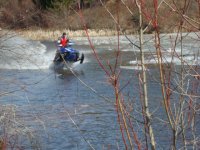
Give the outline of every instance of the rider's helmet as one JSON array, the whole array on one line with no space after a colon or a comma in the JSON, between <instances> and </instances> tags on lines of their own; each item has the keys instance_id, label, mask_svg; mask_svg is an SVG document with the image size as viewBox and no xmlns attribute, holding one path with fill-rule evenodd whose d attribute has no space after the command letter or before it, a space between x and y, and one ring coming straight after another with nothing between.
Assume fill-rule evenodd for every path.
<instances>
[{"instance_id":1,"label":"rider's helmet","mask_svg":"<svg viewBox=\"0 0 200 150\"><path fill-rule=\"evenodd\" d=\"M66 32L63 32L63 36L66 36Z\"/></svg>"}]
</instances>

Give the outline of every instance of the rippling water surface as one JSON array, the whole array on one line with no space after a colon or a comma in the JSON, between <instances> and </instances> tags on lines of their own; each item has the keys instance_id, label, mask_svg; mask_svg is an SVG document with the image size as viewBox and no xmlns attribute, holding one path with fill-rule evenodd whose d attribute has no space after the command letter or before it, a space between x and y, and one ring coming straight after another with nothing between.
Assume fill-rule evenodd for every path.
<instances>
[{"instance_id":1,"label":"rippling water surface","mask_svg":"<svg viewBox=\"0 0 200 150\"><path fill-rule=\"evenodd\" d=\"M76 43L75 48L79 50L85 54L85 60L83 64L76 63L72 66L75 75L67 69L55 71L52 62L56 48L53 42L48 42L28 41L20 37L16 37L6 40L14 40L18 45L7 45L7 48L13 50L12 56L9 52L5 51L6 58L1 56L0 85L0 91L6 92L0 98L0 102L2 106L8 105L15 112L14 121L14 126L7 129L14 138L24 149L38 148L45 149L90 149L92 145L96 149L124 149L124 147L119 129L115 107L114 92L105 74L98 65L88 44L87 40L83 39L75 40ZM125 99L130 101L138 107L140 106L139 97L137 73L141 69L130 65L137 62L136 56L139 56L137 48L131 46L127 40L122 38L120 47L122 51L121 68L121 86L125 85L130 79L130 83L122 89ZM157 69L153 66L148 68L148 87L149 92L150 106L155 112L155 116L161 118L165 117L164 112L160 98L160 88L159 83L155 82L154 78L158 78ZM93 40L101 60L106 63L107 58L112 64L114 61L115 50L117 47L117 39L113 37ZM161 124L153 124L157 135L156 139L159 149L163 149L169 145L167 136L169 136L168 131L164 131L165 123ZM184 48L185 55L188 59L189 63L198 63L199 58L193 55L198 53L200 44L189 41ZM145 47L146 53L155 53L155 49L151 44L151 37L145 37L150 40ZM138 132L139 138L143 139L141 126L140 123L133 125ZM171 50L169 44L165 38L165 50L167 51L166 58ZM156 59L146 57L146 63L155 65ZM141 119L140 113L135 113L136 118ZM132 41L137 40L133 36ZM19 129L20 134L15 130ZM181 53L178 48L177 53ZM15 131L10 131L13 127ZM179 64L179 60L175 61Z\"/></svg>"}]
</instances>

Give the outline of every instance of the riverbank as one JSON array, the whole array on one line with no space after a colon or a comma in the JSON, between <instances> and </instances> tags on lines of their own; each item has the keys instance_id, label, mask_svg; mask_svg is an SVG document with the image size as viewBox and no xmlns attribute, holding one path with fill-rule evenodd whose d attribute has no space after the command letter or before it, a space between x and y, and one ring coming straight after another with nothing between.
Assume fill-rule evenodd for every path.
<instances>
[{"instance_id":1,"label":"riverbank","mask_svg":"<svg viewBox=\"0 0 200 150\"><path fill-rule=\"evenodd\" d=\"M74 31L66 29L58 30L42 30L37 29L39 30L19 30L15 31L15 32L23 37L34 40L57 40L57 38L61 36L63 32L66 32L70 39L71 38L82 37L86 37L87 35L85 30L80 30ZM113 36L119 34L116 32L118 31L105 29L101 30L94 30L88 29L87 31L89 35L89 36L94 37L109 36ZM131 31L130 31L126 33L129 34L131 34Z\"/></svg>"}]
</instances>

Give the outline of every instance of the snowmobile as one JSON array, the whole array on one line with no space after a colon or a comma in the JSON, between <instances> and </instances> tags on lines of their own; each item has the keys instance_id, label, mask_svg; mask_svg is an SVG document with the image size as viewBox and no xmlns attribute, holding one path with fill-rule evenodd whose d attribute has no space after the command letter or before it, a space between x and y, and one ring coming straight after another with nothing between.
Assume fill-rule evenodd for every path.
<instances>
[{"instance_id":1,"label":"snowmobile","mask_svg":"<svg viewBox=\"0 0 200 150\"><path fill-rule=\"evenodd\" d=\"M81 55L77 49L76 51L73 47L72 49L72 45L74 45L74 43L73 42L69 42L67 46L68 47L63 47L59 45L56 47L58 47L53 61L55 65L61 65L67 63L69 64L72 63L79 61L80 61L80 64L82 64L84 60L84 56L83 52Z\"/></svg>"}]
</instances>

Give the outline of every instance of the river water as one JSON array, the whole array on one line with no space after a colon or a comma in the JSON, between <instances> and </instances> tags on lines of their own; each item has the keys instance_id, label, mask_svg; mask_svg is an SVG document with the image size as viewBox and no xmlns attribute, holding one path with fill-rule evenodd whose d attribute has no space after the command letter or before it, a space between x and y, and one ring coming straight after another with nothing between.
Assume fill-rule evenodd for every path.
<instances>
[{"instance_id":1,"label":"river water","mask_svg":"<svg viewBox=\"0 0 200 150\"><path fill-rule=\"evenodd\" d=\"M1 122L5 122L1 127L1 135L14 143L13 147L18 147L21 149L59 149L57 150L66 149L96 149L124 149L124 145L122 139L116 113L114 92L112 87L109 83L107 77L98 64L85 37L73 39L76 44L74 48L85 54L85 59L83 64L76 63L72 64L73 72L68 69L59 70L55 70L52 61L54 57L56 47L54 42L48 41L33 41L25 39L16 35L9 38L5 38L1 43L2 51L0 68L0 90L2 94L0 98L1 107ZM137 120L143 121L140 112L140 100L138 77L137 75L141 68L136 66L139 56L139 51L136 46L131 45L127 39L123 35L120 39L121 60L118 67L121 71L120 76L120 83L125 100L133 105L133 114ZM148 89L150 104L150 111L154 114L154 118L161 118L166 121L160 90L160 84L156 81L159 77L157 68L154 64L156 63L155 50L153 42L153 36L150 35L145 37L145 63L148 64ZM115 51L117 48L117 37L102 37L100 38L92 38L92 41L101 60L105 65L108 60L112 64L115 60ZM184 59L191 65L199 65L199 59L198 55L200 47L200 43L193 39L195 34L187 37L189 37L184 44ZM169 130L163 130L163 128L169 128L166 123L162 122L153 124L158 149L170 149L170 144L171 138ZM170 54L172 50L171 35L168 35L162 38L163 46L163 50L166 52L164 61L171 61ZM144 141L143 126L138 122L134 122L134 128L139 138L145 147ZM137 37L130 36L131 41L138 45ZM175 65L180 65L180 59L177 57L173 60ZM176 50L177 54L180 54L180 45ZM200 128L198 127L196 132L199 137ZM199 86L196 91L199 95ZM200 125L197 119L197 126ZM183 146L180 143L179 147ZM12 147L10 143L9 147Z\"/></svg>"}]
</instances>

